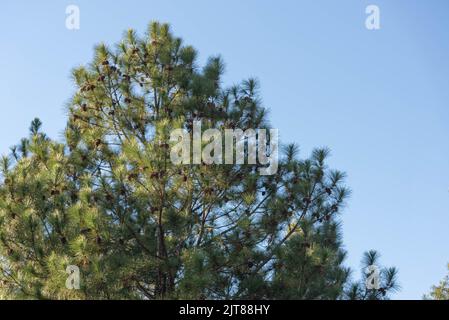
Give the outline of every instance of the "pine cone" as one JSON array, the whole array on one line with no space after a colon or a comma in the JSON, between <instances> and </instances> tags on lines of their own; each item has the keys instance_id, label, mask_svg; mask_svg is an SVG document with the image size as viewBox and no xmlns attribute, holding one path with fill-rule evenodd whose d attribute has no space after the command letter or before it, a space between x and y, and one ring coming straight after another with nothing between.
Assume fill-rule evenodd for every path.
<instances>
[{"instance_id":1,"label":"pine cone","mask_svg":"<svg viewBox=\"0 0 449 320\"><path fill-rule=\"evenodd\" d=\"M85 235L86 234L87 234L92 230L89 228L84 228L80 230L80 233Z\"/></svg>"}]
</instances>

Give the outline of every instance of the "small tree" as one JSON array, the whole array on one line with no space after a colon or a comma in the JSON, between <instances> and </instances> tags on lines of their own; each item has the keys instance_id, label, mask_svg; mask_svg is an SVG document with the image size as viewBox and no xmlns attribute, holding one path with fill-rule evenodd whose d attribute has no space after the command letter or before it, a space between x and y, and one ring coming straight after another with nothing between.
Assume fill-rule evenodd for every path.
<instances>
[{"instance_id":1,"label":"small tree","mask_svg":"<svg viewBox=\"0 0 449 320\"><path fill-rule=\"evenodd\" d=\"M431 291L429 294L424 296L424 299L435 300L449 300L449 275L446 275L443 280L441 280L439 284L435 286L432 286ZM447 267L449 271L449 263Z\"/></svg>"}]
</instances>

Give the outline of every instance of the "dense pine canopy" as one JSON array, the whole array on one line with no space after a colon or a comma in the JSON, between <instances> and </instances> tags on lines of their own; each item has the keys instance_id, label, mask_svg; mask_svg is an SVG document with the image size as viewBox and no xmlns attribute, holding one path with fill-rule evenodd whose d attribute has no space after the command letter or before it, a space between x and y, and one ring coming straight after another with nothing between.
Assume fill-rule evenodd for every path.
<instances>
[{"instance_id":1,"label":"dense pine canopy","mask_svg":"<svg viewBox=\"0 0 449 320\"><path fill-rule=\"evenodd\" d=\"M343 265L346 253L342 245L339 215L350 192L344 184L345 173L327 168L328 149L317 149L306 159L299 158L296 145L284 146L276 175L262 177L257 170L260 165L174 165L170 160L169 132L180 127L192 131L193 120L201 120L203 129L214 128L270 128L266 111L261 105L257 81L250 79L226 89L220 80L225 67L219 57L210 58L204 68L198 65L195 50L172 35L167 25L154 22L144 37L139 38L132 29L114 49L102 44L96 47L94 60L87 66L73 69L73 77L77 90L68 106L68 120L63 141L53 141L42 132L40 120L32 121L29 136L1 160L2 180L0 187L0 297L12 299L235 299L341 299L388 298L383 292L394 288L395 270L388 275L381 290L372 295L361 293L363 284L349 285L350 270ZM81 274L80 290L70 290L65 287L68 265L79 266Z\"/></svg>"}]
</instances>

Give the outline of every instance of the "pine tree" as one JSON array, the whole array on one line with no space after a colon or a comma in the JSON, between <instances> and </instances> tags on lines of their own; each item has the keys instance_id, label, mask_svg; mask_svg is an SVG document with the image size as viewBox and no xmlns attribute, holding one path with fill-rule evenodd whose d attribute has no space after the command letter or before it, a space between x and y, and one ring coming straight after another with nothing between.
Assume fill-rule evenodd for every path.
<instances>
[{"instance_id":1,"label":"pine tree","mask_svg":"<svg viewBox=\"0 0 449 320\"><path fill-rule=\"evenodd\" d=\"M170 160L169 134L179 127L191 132L194 120L201 120L203 131L209 128L269 128L266 111L261 105L257 81L250 79L230 88L224 88L221 82L224 66L220 57L212 57L202 69L197 63L196 51L171 34L168 24L150 23L148 32L142 39L132 30L128 31L121 42L113 49L103 44L97 45L92 64L72 70L77 90L67 108L68 119L63 142L53 141L42 132L40 120L33 120L29 136L2 159L2 182L0 188L0 295L7 298L84 299L210 299L242 298L335 299L341 297L350 272L343 264L345 252L342 248L339 215L349 194L344 184L345 174L326 167L329 149L316 149L309 158L299 159L296 145L285 146L276 175L266 176L258 174L259 165L174 165ZM81 278L80 290L68 290L65 285L68 265L79 266Z\"/></svg>"},{"instance_id":2,"label":"pine tree","mask_svg":"<svg viewBox=\"0 0 449 320\"><path fill-rule=\"evenodd\" d=\"M449 275L446 275L443 280L441 280L439 284L435 286L432 286L431 291L429 294L424 296L424 299L429 300L449 300ZM449 263L447 267L449 271Z\"/></svg>"}]
</instances>

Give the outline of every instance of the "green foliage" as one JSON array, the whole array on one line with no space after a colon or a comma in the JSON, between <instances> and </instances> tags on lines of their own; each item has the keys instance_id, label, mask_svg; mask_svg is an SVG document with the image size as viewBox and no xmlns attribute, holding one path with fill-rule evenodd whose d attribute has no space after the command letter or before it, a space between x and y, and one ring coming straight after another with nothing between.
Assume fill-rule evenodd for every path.
<instances>
[{"instance_id":1,"label":"green foliage","mask_svg":"<svg viewBox=\"0 0 449 320\"><path fill-rule=\"evenodd\" d=\"M431 300L449 300L449 275L446 275L443 280L441 280L439 284L435 286L432 286L431 291L429 294L424 296L424 299ZM449 271L449 263L447 267Z\"/></svg>"},{"instance_id":2,"label":"green foliage","mask_svg":"<svg viewBox=\"0 0 449 320\"><path fill-rule=\"evenodd\" d=\"M113 50L102 43L96 47L92 64L72 70L77 90L68 106L68 120L63 143L53 141L40 131L41 121L33 120L29 136L1 160L2 180L0 191L0 295L5 298L56 299L212 299L238 298L335 299L341 298L350 271L343 266L345 252L342 247L338 216L350 192L344 185L344 174L327 168L328 149L316 149L309 158L299 160L297 146L286 146L276 176L259 176L258 165L205 165L177 166L170 163L168 137L170 130L181 127L191 132L194 119L201 119L203 128L269 128L265 110L260 104L257 81L251 79L231 88L223 88L220 80L225 66L219 57L211 58L202 69L197 64L195 50L172 35L168 25L153 22L142 39L131 29ZM70 290L65 287L67 265L79 266L81 274L81 290Z\"/></svg>"}]
</instances>

